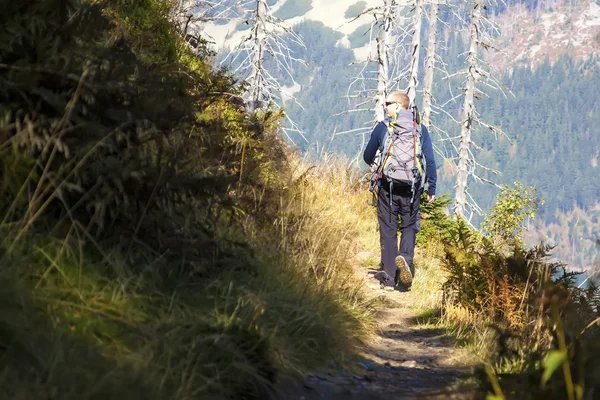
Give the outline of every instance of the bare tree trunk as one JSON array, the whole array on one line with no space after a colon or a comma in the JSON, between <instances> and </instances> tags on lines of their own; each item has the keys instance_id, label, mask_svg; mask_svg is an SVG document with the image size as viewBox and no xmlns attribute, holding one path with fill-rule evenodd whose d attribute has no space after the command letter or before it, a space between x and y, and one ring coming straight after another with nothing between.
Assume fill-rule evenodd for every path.
<instances>
[{"instance_id":1,"label":"bare tree trunk","mask_svg":"<svg viewBox=\"0 0 600 400\"><path fill-rule=\"evenodd\" d=\"M393 4L394 0L384 0L384 9L381 29L380 34L377 38L377 60L378 64L377 87L377 91L375 109L375 117L378 122L383 121L385 117L384 105L389 83L389 51L391 36L391 31L393 27Z\"/></svg>"},{"instance_id":2,"label":"bare tree trunk","mask_svg":"<svg viewBox=\"0 0 600 400\"><path fill-rule=\"evenodd\" d=\"M264 74L264 56L267 38L266 30L267 10L267 6L264 0L257 0L256 15L255 13L252 40L252 71L249 78L250 86L250 111L254 111L258 107L263 99L263 93L265 89Z\"/></svg>"},{"instance_id":3,"label":"bare tree trunk","mask_svg":"<svg viewBox=\"0 0 600 400\"><path fill-rule=\"evenodd\" d=\"M411 52L411 64L409 82L407 94L410 100L411 105L415 105L414 101L416 96L416 89L418 85L418 80L419 58L421 45L420 41L422 22L422 16L423 0L415 0L414 6L416 7L413 16L413 30Z\"/></svg>"},{"instance_id":4,"label":"bare tree trunk","mask_svg":"<svg viewBox=\"0 0 600 400\"><path fill-rule=\"evenodd\" d=\"M455 214L464 218L467 202L467 181L469 173L471 137L473 122L475 118L475 85L477 78L477 53L479 37L479 33L478 28L480 25L482 17L481 12L482 0L475 0L471 22L469 27L470 37L470 46L467 58L467 70L465 94L463 108L463 115L458 156L458 169L454 209Z\"/></svg>"},{"instance_id":5,"label":"bare tree trunk","mask_svg":"<svg viewBox=\"0 0 600 400\"><path fill-rule=\"evenodd\" d=\"M238 77L242 77L245 84L245 91L242 97L246 104L246 110L251 113L260 108L265 109L270 108L279 109L284 101L282 93L286 92L269 68L276 68L279 72L283 72L295 83L293 71L293 65L297 62L307 65L302 59L294 57L290 45L292 43L305 49L304 41L284 22L272 16L267 0L212 0L212 7L219 6L218 15L214 20L230 21L235 20L247 22L251 27L250 31L242 37L238 45L224 57L220 65L228 65ZM285 114L284 118L289 122L281 127L281 131L293 142L288 132L300 135L303 140L307 141L303 133L289 115ZM290 98L298 104L293 94L289 94ZM271 56L266 64L264 59L267 55Z\"/></svg>"},{"instance_id":6,"label":"bare tree trunk","mask_svg":"<svg viewBox=\"0 0 600 400\"><path fill-rule=\"evenodd\" d=\"M439 8L439 4L435 1L430 4L431 7L429 21L430 19L427 49L427 54L425 62L425 69L424 84L422 109L423 115L421 120L425 126L430 127L431 121L432 89L435 65L436 48L437 22Z\"/></svg>"}]
</instances>

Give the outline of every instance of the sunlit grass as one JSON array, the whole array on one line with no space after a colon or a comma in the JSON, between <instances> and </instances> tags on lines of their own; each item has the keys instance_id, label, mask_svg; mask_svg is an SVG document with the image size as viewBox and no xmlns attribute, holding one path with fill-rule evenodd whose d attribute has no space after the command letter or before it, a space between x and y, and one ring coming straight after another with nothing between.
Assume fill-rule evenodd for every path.
<instances>
[{"instance_id":1,"label":"sunlit grass","mask_svg":"<svg viewBox=\"0 0 600 400\"><path fill-rule=\"evenodd\" d=\"M443 244L434 242L424 248L416 248L414 261L415 269L415 276L411 290L414 300L414 306L426 309L437 309L443 306L443 298L442 285L445 281L447 275L440 261L443 250Z\"/></svg>"}]
</instances>

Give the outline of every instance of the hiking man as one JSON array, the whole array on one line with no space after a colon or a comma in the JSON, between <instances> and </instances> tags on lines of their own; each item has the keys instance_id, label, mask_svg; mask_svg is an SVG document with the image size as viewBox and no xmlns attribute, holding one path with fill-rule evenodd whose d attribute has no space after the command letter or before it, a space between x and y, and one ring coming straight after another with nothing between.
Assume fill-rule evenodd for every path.
<instances>
[{"instance_id":1,"label":"hiking man","mask_svg":"<svg viewBox=\"0 0 600 400\"><path fill-rule=\"evenodd\" d=\"M382 289L393 291L399 282L410 288L413 278L410 267L413 262L421 195L427 181L427 202L432 203L435 197L437 174L431 139L425 126L417 124L418 118L410 107L410 101L406 93L399 91L392 91L386 98L385 107L387 118L375 126L363 155L364 161L369 165L378 163L380 179L376 182L378 195L377 206L380 235L381 261L383 268ZM401 235L400 246L398 250L398 227L399 215L401 219Z\"/></svg>"}]
</instances>

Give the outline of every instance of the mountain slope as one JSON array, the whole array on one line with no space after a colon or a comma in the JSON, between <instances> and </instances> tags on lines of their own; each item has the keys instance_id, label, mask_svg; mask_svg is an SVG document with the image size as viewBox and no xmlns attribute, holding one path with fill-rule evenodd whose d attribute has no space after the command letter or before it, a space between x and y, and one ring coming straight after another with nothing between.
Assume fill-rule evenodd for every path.
<instances>
[{"instance_id":1,"label":"mountain slope","mask_svg":"<svg viewBox=\"0 0 600 400\"><path fill-rule=\"evenodd\" d=\"M568 54L576 60L584 60L593 55L598 55L600 51L600 5L595 1L586 0L573 4L557 4L546 11L528 11L526 6L518 4L511 7L494 21L499 25L502 35L497 44L502 51L493 55L492 62L499 70L504 71L517 65L524 65L537 68L547 56L551 62L556 61L561 55Z\"/></svg>"}]
</instances>

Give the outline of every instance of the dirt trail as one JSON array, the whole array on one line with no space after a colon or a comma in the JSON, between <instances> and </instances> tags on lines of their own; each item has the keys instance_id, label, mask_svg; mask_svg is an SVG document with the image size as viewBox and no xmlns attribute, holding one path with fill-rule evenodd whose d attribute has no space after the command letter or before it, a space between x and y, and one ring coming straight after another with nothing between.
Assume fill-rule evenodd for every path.
<instances>
[{"instance_id":1,"label":"dirt trail","mask_svg":"<svg viewBox=\"0 0 600 400\"><path fill-rule=\"evenodd\" d=\"M353 371L339 371L332 362L331 369L309 376L307 382L285 398L292 400L332 399L336 400L373 399L471 399L476 398L466 389L457 389L459 381L472 372L472 367L458 360L468 358L459 354L462 350L456 347L452 338L448 337L442 329L419 324L417 311L410 308L414 296L409 292L385 292L379 288L379 282L372 277L376 271L372 270L358 269L357 273L364 277L369 296L384 296L385 307L379 319L379 334L364 347L359 361L355 361Z\"/></svg>"}]
</instances>

